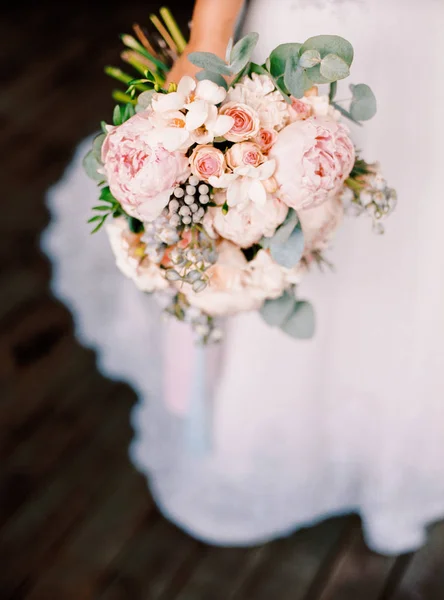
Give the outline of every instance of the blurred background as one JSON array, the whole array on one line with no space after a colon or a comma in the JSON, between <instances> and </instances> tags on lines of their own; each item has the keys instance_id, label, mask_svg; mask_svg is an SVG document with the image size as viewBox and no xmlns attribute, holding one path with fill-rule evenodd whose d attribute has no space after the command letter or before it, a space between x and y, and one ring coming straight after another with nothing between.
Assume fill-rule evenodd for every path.
<instances>
[{"instance_id":1,"label":"blurred background","mask_svg":"<svg viewBox=\"0 0 444 600\"><path fill-rule=\"evenodd\" d=\"M39 250L39 237L50 218L45 206L45 191L62 176L79 141L96 130L101 119L111 116L113 82L102 73L105 64L119 65L120 42L117 34L130 31L133 22L148 23L150 12L157 11L161 3L136 0L105 4L86 0L47 1L10 2L1 10L0 31L1 97L0 101L2 209L0 244L0 360L1 386L0 431L0 600L149 600L153 599L208 600L442 600L444 596L444 528L441 524L432 529L428 546L414 555L383 557L368 552L362 539L360 522L356 516L331 520L282 540L250 549L213 548L192 539L162 518L151 500L144 478L131 466L126 451L132 435L128 414L137 397L128 386L107 380L98 373L94 353L80 346L74 338L71 314L50 293L51 266ZM191 15L193 2L168 2L181 26L185 27Z\"/></svg>"}]
</instances>

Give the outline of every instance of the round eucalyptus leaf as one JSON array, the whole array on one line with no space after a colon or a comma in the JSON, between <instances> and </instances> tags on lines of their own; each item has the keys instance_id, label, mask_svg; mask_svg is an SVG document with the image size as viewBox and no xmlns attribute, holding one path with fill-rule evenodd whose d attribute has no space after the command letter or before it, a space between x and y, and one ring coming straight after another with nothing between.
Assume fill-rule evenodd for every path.
<instances>
[{"instance_id":1,"label":"round eucalyptus leaf","mask_svg":"<svg viewBox=\"0 0 444 600\"><path fill-rule=\"evenodd\" d=\"M143 92L139 95L137 99L136 112L141 112L145 110L151 106L153 95L156 93L155 90L149 90L144 92Z\"/></svg>"},{"instance_id":2,"label":"round eucalyptus leaf","mask_svg":"<svg viewBox=\"0 0 444 600\"><path fill-rule=\"evenodd\" d=\"M212 53L208 52L193 52L188 55L188 60L193 64L203 69L222 75L231 75L232 73L229 67L225 63L225 62L216 55Z\"/></svg>"},{"instance_id":3,"label":"round eucalyptus leaf","mask_svg":"<svg viewBox=\"0 0 444 600\"><path fill-rule=\"evenodd\" d=\"M304 52L300 57L299 63L302 67L306 68L310 68L321 62L321 56L318 50L314 49L311 49Z\"/></svg>"},{"instance_id":4,"label":"round eucalyptus leaf","mask_svg":"<svg viewBox=\"0 0 444 600\"><path fill-rule=\"evenodd\" d=\"M293 268L298 264L302 257L305 243L304 241L304 237L300 223L298 223L286 241L282 243L278 241L277 243L273 237L270 246L270 253L273 259L279 264L287 268Z\"/></svg>"},{"instance_id":5,"label":"round eucalyptus leaf","mask_svg":"<svg viewBox=\"0 0 444 600\"><path fill-rule=\"evenodd\" d=\"M352 63L354 53L352 45L342 37L333 35L320 35L309 38L305 41L300 50L301 55L309 50L317 50L323 58L329 54L334 54L340 57L349 67Z\"/></svg>"},{"instance_id":6,"label":"round eucalyptus leaf","mask_svg":"<svg viewBox=\"0 0 444 600\"><path fill-rule=\"evenodd\" d=\"M226 89L228 89L228 85L226 81L220 74L205 69L200 71L195 75L198 80L209 80Z\"/></svg>"},{"instance_id":7,"label":"round eucalyptus leaf","mask_svg":"<svg viewBox=\"0 0 444 600\"><path fill-rule=\"evenodd\" d=\"M353 119L360 121L371 119L377 113L377 102L373 92L369 86L365 84L359 84L357 85L350 85L353 96L350 106L350 113Z\"/></svg>"},{"instance_id":8,"label":"round eucalyptus leaf","mask_svg":"<svg viewBox=\"0 0 444 600\"><path fill-rule=\"evenodd\" d=\"M295 297L286 291L279 298L266 300L260 310L260 313L265 322L272 327L281 327L284 323L289 318L293 311L296 303Z\"/></svg>"},{"instance_id":9,"label":"round eucalyptus leaf","mask_svg":"<svg viewBox=\"0 0 444 600\"><path fill-rule=\"evenodd\" d=\"M306 70L306 73L313 85L314 84L327 84L331 83L331 81L323 76L320 71L320 63Z\"/></svg>"},{"instance_id":10,"label":"round eucalyptus leaf","mask_svg":"<svg viewBox=\"0 0 444 600\"><path fill-rule=\"evenodd\" d=\"M259 36L256 32L252 32L240 39L233 47L230 54L230 69L233 74L239 73L248 63L257 44Z\"/></svg>"},{"instance_id":11,"label":"round eucalyptus leaf","mask_svg":"<svg viewBox=\"0 0 444 600\"><path fill-rule=\"evenodd\" d=\"M94 138L92 148L92 153L99 163L101 163L101 151L103 143L106 137L106 134L102 133L101 133Z\"/></svg>"},{"instance_id":12,"label":"round eucalyptus leaf","mask_svg":"<svg viewBox=\"0 0 444 600\"><path fill-rule=\"evenodd\" d=\"M278 228L272 238L263 238L263 247L270 247L272 243L280 244L284 244L289 238L294 229L299 221L298 217L294 209L290 208L284 221Z\"/></svg>"},{"instance_id":13,"label":"round eucalyptus leaf","mask_svg":"<svg viewBox=\"0 0 444 600\"><path fill-rule=\"evenodd\" d=\"M303 301L295 302L294 310L285 322L281 325L281 329L286 333L291 336L298 339L308 339L313 336L315 329L315 316L313 307L309 302Z\"/></svg>"},{"instance_id":14,"label":"round eucalyptus leaf","mask_svg":"<svg viewBox=\"0 0 444 600\"><path fill-rule=\"evenodd\" d=\"M282 44L276 47L270 55L266 62L269 64L269 69L273 77L277 78L284 74L286 66L287 59L291 56L299 56L299 51L302 45L298 43L285 43L287 44Z\"/></svg>"},{"instance_id":15,"label":"round eucalyptus leaf","mask_svg":"<svg viewBox=\"0 0 444 600\"><path fill-rule=\"evenodd\" d=\"M349 68L346 62L341 58L337 55L333 54L327 54L322 60L320 64L320 72L322 76L331 81L335 81L346 78L349 74Z\"/></svg>"},{"instance_id":16,"label":"round eucalyptus leaf","mask_svg":"<svg viewBox=\"0 0 444 600\"><path fill-rule=\"evenodd\" d=\"M302 98L305 92L312 87L312 82L307 75L306 71L296 63L298 57L290 57L287 61L284 77L284 83L291 94L296 98Z\"/></svg>"},{"instance_id":17,"label":"round eucalyptus leaf","mask_svg":"<svg viewBox=\"0 0 444 600\"><path fill-rule=\"evenodd\" d=\"M90 150L86 155L83 160L83 167L87 175L92 179L97 182L102 182L104 179L104 175L98 172L98 169L102 167L102 163L98 160L94 154L93 150Z\"/></svg>"}]
</instances>

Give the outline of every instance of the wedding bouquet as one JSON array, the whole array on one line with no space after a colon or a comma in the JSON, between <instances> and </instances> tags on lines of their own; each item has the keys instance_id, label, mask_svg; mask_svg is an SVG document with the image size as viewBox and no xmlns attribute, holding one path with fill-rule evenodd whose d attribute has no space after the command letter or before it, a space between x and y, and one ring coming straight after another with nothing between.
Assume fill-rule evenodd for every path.
<instances>
[{"instance_id":1,"label":"wedding bouquet","mask_svg":"<svg viewBox=\"0 0 444 600\"><path fill-rule=\"evenodd\" d=\"M351 100L348 108L335 101L337 81L348 77L354 50L346 39L327 35L313 37L303 42L278 45L262 65L250 61L259 36L251 32L227 50L225 61L210 53L194 52L187 58L201 69L195 80L187 76L165 89L164 84L170 61L185 48L185 41L168 11L163 9L164 24L155 16L152 20L162 35L156 49L140 27L134 27L138 37L122 36L127 49L122 57L143 75L136 79L112 67L106 72L127 85L127 92L115 91L116 106L112 125L105 124L85 160L85 169L102 187L95 215L90 220L98 230L108 218L106 229L120 270L143 292L157 292L167 299L166 312L190 324L202 342L217 341L221 335L216 318L258 309L267 323L295 337L311 337L314 327L314 312L309 302L298 299L297 284L313 264L326 262L323 255L346 210L371 215L377 231L382 231L380 221L395 207L396 195L382 177L377 166L359 159L343 117L358 123L372 117L376 111L376 99L366 84L350 85ZM327 94L320 94L318 85L329 84Z\"/></svg>"}]
</instances>

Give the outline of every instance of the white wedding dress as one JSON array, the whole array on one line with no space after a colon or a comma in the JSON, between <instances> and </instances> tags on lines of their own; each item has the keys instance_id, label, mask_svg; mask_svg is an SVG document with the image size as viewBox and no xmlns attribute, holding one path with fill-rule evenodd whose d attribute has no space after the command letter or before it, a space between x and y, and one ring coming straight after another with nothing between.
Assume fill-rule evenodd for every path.
<instances>
[{"instance_id":1,"label":"white wedding dress","mask_svg":"<svg viewBox=\"0 0 444 600\"><path fill-rule=\"evenodd\" d=\"M221 371L212 400L211 451L197 454L185 442L186 417L177 416L163 403L160 309L117 270L104 232L91 236L86 221L98 191L82 172L81 160L90 143L84 142L62 181L48 193L53 220L43 237L43 247L53 260L53 289L73 311L78 336L85 345L96 348L99 366L107 376L128 381L140 396L132 415L135 434L130 457L147 476L151 490L163 513L190 533L213 544L247 545L285 534L334 514L356 511L362 516L367 543L378 552L397 553L415 548L424 541L426 525L444 516L444 255L442 237L444 206L442 171L444 136L442 58L444 51L444 5L441 0L260 0L251 2L244 30L261 33L257 57L261 61L275 45L323 33L343 35L355 45L355 59L350 82L370 84L376 94L380 110L374 120L352 133L367 160L379 159L388 182L398 190L399 204L382 237L374 234L366 217L347 218L336 236L329 258L336 267L335 272L310 272L300 287L300 296L313 302L317 316L317 333L311 341L296 341L265 325L257 314L244 314L228 322ZM348 96L345 84L337 98Z\"/></svg>"}]
</instances>

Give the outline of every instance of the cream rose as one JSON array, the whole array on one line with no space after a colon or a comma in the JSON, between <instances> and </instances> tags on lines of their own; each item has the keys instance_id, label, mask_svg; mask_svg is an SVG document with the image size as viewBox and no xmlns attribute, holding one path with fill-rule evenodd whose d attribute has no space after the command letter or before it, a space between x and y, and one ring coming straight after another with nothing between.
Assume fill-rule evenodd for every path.
<instances>
[{"instance_id":1,"label":"cream rose","mask_svg":"<svg viewBox=\"0 0 444 600\"><path fill-rule=\"evenodd\" d=\"M275 142L277 138L277 132L273 129L261 128L258 133L254 140L258 145L260 147L261 151L265 153L269 151Z\"/></svg>"},{"instance_id":2,"label":"cream rose","mask_svg":"<svg viewBox=\"0 0 444 600\"><path fill-rule=\"evenodd\" d=\"M202 180L207 181L211 176L219 177L225 172L225 158L222 152L211 145L197 145L190 157L190 165L192 173Z\"/></svg>"},{"instance_id":3,"label":"cream rose","mask_svg":"<svg viewBox=\"0 0 444 600\"><path fill-rule=\"evenodd\" d=\"M106 176L112 193L128 214L144 221L154 220L167 204L175 185L184 181L189 174L188 160L183 151L169 151L162 144L158 131L154 128L147 111L135 115L120 126L112 128L105 139L102 149L102 159Z\"/></svg>"},{"instance_id":4,"label":"cream rose","mask_svg":"<svg viewBox=\"0 0 444 600\"><path fill-rule=\"evenodd\" d=\"M227 140L234 142L239 142L247 140L256 136L260 127L259 117L255 110L246 104L234 102L228 102L221 107L219 113L231 117L234 121L232 126L224 136Z\"/></svg>"},{"instance_id":5,"label":"cream rose","mask_svg":"<svg viewBox=\"0 0 444 600\"><path fill-rule=\"evenodd\" d=\"M242 142L235 144L226 152L225 157L228 166L233 169L242 166L250 166L257 167L264 162L265 158L261 151L260 147L255 142Z\"/></svg>"},{"instance_id":6,"label":"cream rose","mask_svg":"<svg viewBox=\"0 0 444 600\"><path fill-rule=\"evenodd\" d=\"M276 160L277 167L274 175L280 187L280 198L289 206L297 210L322 204L329 198L336 195L342 187L344 181L351 172L355 158L355 152L346 127L331 118L310 117L309 119L294 122L285 128L280 134L269 155Z\"/></svg>"}]
</instances>

